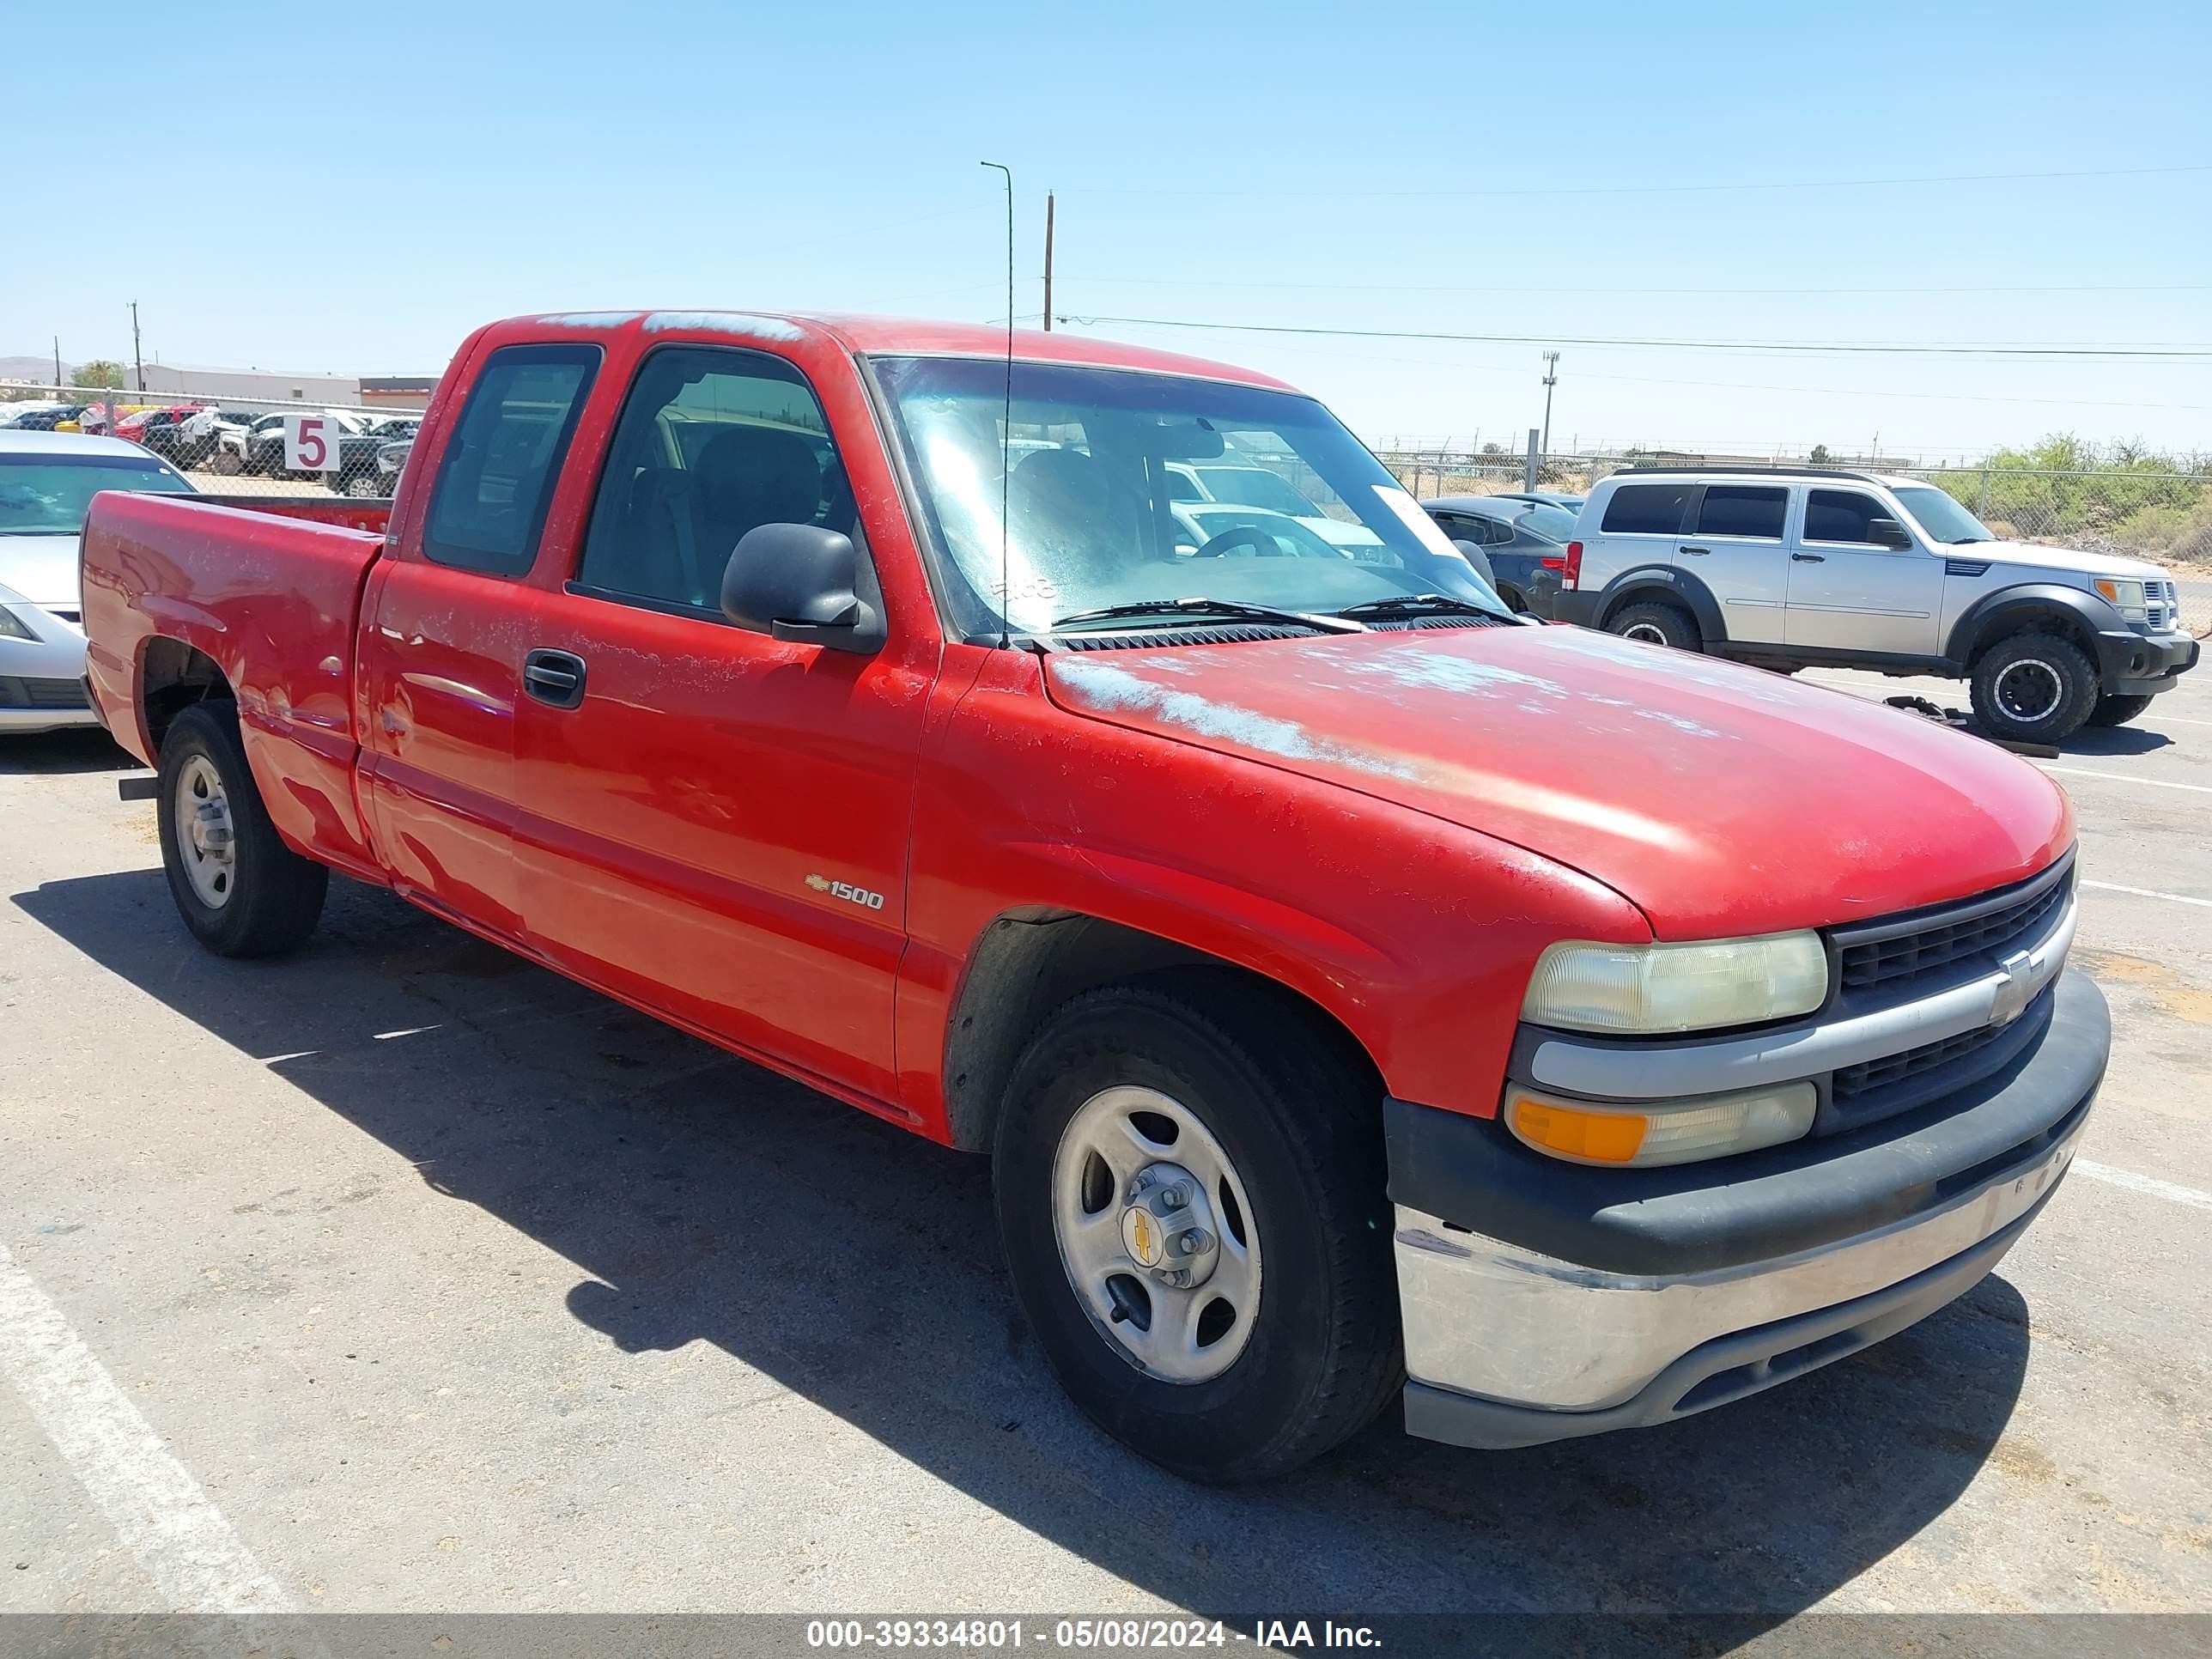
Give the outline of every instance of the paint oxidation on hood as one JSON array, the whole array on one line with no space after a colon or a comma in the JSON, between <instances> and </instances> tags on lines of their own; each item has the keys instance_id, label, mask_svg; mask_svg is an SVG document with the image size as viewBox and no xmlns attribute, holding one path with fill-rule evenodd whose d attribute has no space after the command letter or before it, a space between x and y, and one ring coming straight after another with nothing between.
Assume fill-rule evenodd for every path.
<instances>
[{"instance_id":1,"label":"paint oxidation on hood","mask_svg":"<svg viewBox=\"0 0 2212 1659\"><path fill-rule=\"evenodd\" d=\"M1297 771L1522 846L1602 880L1641 907L1662 938L1688 939L1833 924L1959 897L2033 873L2071 842L2071 816L2062 791L2030 765L1985 742L1856 697L1758 670L1571 628L1413 630L1304 640L1051 654L1045 668L1051 696L1069 711Z\"/></svg>"}]
</instances>

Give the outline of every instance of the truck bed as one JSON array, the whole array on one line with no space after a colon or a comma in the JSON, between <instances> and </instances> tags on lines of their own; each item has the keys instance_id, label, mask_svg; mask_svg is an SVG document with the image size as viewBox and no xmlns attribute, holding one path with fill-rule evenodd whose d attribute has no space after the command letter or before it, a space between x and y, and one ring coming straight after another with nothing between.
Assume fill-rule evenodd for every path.
<instances>
[{"instance_id":1,"label":"truck bed","mask_svg":"<svg viewBox=\"0 0 2212 1659\"><path fill-rule=\"evenodd\" d=\"M195 654L210 661L234 690L246 756L279 831L300 850L359 868L369 861L351 775L358 745L353 702L355 639L364 581L382 546L388 502L256 500L252 507L204 498L105 493L94 498L82 538L83 598L88 679L94 706L118 741L150 766L158 763L159 733L179 698L191 702Z\"/></svg>"}]
</instances>

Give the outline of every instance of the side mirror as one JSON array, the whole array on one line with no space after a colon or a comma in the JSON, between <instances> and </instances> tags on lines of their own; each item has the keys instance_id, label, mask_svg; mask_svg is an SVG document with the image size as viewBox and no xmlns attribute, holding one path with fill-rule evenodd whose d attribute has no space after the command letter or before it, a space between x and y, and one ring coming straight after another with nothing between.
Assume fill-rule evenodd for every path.
<instances>
[{"instance_id":1,"label":"side mirror","mask_svg":"<svg viewBox=\"0 0 2212 1659\"><path fill-rule=\"evenodd\" d=\"M1911 538L1900 521L1893 518L1877 517L1868 520L1867 532L1869 539L1875 544L1894 550L1907 550L1913 545Z\"/></svg>"},{"instance_id":2,"label":"side mirror","mask_svg":"<svg viewBox=\"0 0 2212 1659\"><path fill-rule=\"evenodd\" d=\"M878 649L885 636L881 616L857 594L858 555L848 536L816 526L781 523L757 526L741 538L725 568L720 596L724 614L738 625L783 640L812 642L836 649L867 653Z\"/></svg>"}]
</instances>

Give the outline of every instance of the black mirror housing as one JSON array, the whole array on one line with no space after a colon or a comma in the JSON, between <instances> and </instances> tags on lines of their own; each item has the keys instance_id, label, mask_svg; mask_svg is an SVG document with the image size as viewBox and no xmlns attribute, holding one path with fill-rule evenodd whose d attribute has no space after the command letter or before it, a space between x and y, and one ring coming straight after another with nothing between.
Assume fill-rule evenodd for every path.
<instances>
[{"instance_id":1,"label":"black mirror housing","mask_svg":"<svg viewBox=\"0 0 2212 1659\"><path fill-rule=\"evenodd\" d=\"M880 647L885 635L879 611L859 595L859 554L848 536L817 526L781 523L755 526L740 539L725 567L720 595L722 612L737 625L780 639L817 643L831 648L867 653Z\"/></svg>"},{"instance_id":2,"label":"black mirror housing","mask_svg":"<svg viewBox=\"0 0 2212 1659\"><path fill-rule=\"evenodd\" d=\"M1893 518L1877 517L1868 520L1867 531L1869 539L1875 544L1894 550L1910 549L1913 544L1911 536L1900 521Z\"/></svg>"}]
</instances>

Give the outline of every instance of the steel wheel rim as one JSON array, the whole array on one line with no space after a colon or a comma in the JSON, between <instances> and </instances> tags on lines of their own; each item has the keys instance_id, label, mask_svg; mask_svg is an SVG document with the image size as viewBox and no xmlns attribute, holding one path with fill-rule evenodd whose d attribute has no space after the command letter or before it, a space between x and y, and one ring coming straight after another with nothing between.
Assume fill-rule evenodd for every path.
<instances>
[{"instance_id":1,"label":"steel wheel rim","mask_svg":"<svg viewBox=\"0 0 2212 1659\"><path fill-rule=\"evenodd\" d=\"M2058 708L2064 694L2063 679L2054 665L2039 659L2028 659L2009 665L1999 675L1996 688L1997 705L2008 718L2031 725L2047 718ZM2032 702L2024 688L2038 684L2046 694Z\"/></svg>"},{"instance_id":2,"label":"steel wheel rim","mask_svg":"<svg viewBox=\"0 0 2212 1659\"><path fill-rule=\"evenodd\" d=\"M185 761L178 775L174 812L179 852L188 880L199 901L211 909L227 905L235 887L235 849L234 828L220 772L206 757L196 754Z\"/></svg>"},{"instance_id":3,"label":"steel wheel rim","mask_svg":"<svg viewBox=\"0 0 2212 1659\"><path fill-rule=\"evenodd\" d=\"M1639 623L1632 625L1622 631L1621 637L1628 640L1663 645L1667 643L1665 635L1656 625L1647 623Z\"/></svg>"},{"instance_id":4,"label":"steel wheel rim","mask_svg":"<svg viewBox=\"0 0 2212 1659\"><path fill-rule=\"evenodd\" d=\"M1188 1108L1158 1090L1127 1085L1102 1090L1073 1115L1055 1151L1051 1177L1054 1234L1064 1272L1095 1327L1120 1356L1147 1375L1180 1386L1207 1382L1229 1370L1248 1346L1261 1297L1261 1247L1248 1194L1221 1144ZM1149 1171L1165 1168L1186 1172L1202 1202L1214 1246L1204 1280L1183 1288L1164 1282L1133 1260L1127 1239L1132 1188Z\"/></svg>"}]
</instances>

